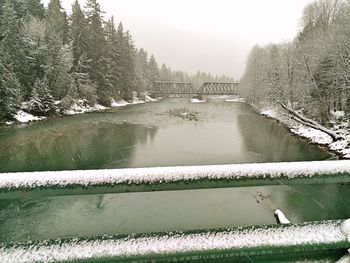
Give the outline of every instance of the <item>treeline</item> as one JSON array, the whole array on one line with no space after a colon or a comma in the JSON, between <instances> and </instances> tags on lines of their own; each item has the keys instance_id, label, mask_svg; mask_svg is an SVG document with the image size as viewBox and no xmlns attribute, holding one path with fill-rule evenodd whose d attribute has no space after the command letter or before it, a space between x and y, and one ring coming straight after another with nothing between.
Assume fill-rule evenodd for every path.
<instances>
[{"instance_id":1,"label":"treeline","mask_svg":"<svg viewBox=\"0 0 350 263\"><path fill-rule=\"evenodd\" d=\"M46 9L39 0L0 0L0 122L12 119L17 110L25 102L27 110L33 114L48 115L56 113L60 109L69 108L76 99L84 99L87 103L92 105L97 102L108 107L113 99L131 99L134 91L140 93L151 88L152 84L159 75L159 69L153 55L149 57L145 50L135 48L130 33L124 29L121 22L117 27L113 17L107 21L103 21L103 14L96 0L87 0L86 6L82 8L77 0L73 3L71 15L67 15L66 11L62 8L60 0L51 0Z\"/></svg>"},{"instance_id":2,"label":"treeline","mask_svg":"<svg viewBox=\"0 0 350 263\"><path fill-rule=\"evenodd\" d=\"M199 89L199 88L203 83L204 82L234 82L235 80L231 77L229 77L225 75L218 76L216 75L214 76L209 73L207 73L199 71L195 74L191 75L186 72L180 71L174 71L169 67L165 64L162 64L159 71L159 80L162 81L186 82L190 82L194 84L195 88Z\"/></svg>"},{"instance_id":3,"label":"treeline","mask_svg":"<svg viewBox=\"0 0 350 263\"><path fill-rule=\"evenodd\" d=\"M350 1L340 0L318 0L309 4L304 10L301 20L301 29L297 36L292 42L268 45L263 47L255 46L251 51L247 62L245 74L241 80L240 92L250 102L256 104L274 104L281 102L297 110L301 110L306 115L325 124L331 119L332 112L343 111L349 116L350 110L350 98L349 94L350 78Z\"/></svg>"}]
</instances>

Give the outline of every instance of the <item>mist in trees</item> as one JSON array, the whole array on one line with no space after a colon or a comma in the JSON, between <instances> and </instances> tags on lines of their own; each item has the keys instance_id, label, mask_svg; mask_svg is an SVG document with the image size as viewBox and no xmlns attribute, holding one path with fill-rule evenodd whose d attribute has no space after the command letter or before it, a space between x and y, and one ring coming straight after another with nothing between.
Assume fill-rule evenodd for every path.
<instances>
[{"instance_id":1,"label":"mist in trees","mask_svg":"<svg viewBox=\"0 0 350 263\"><path fill-rule=\"evenodd\" d=\"M165 64L162 64L162 65L159 70L159 80L162 81L184 82L189 82L193 83L195 89L197 90L201 87L204 82L235 82L235 80L231 77L229 77L225 75L218 76L214 76L209 73L198 71L196 74L190 75L186 72L174 70L174 71L169 67Z\"/></svg>"},{"instance_id":2,"label":"mist in trees","mask_svg":"<svg viewBox=\"0 0 350 263\"><path fill-rule=\"evenodd\" d=\"M86 6L82 7L77 0L72 4L72 11L70 17L62 7L60 0L51 0L46 9L39 0L1 0L0 5L0 24L1 28L0 43L0 121L11 120L23 102L26 102L28 111L34 114L47 115L54 114L58 110L70 107L76 99L82 99L93 106L96 102L109 107L112 99L130 99L132 92L139 92L148 88L152 80L149 74L143 73L153 71L152 65L154 57L150 61L146 52L142 59L146 61L145 68L136 67L139 52L135 49L130 33L123 29L121 22L117 28L113 17L106 22L97 0L88 0ZM147 85L139 85L140 81L147 83Z\"/></svg>"},{"instance_id":3,"label":"mist in trees","mask_svg":"<svg viewBox=\"0 0 350 263\"><path fill-rule=\"evenodd\" d=\"M305 7L301 20L301 28L299 33L293 41L288 43L272 44L263 47L255 46L251 51L247 61L246 70L241 82L240 91L252 104L274 104L281 102L288 105L297 110L302 110L304 114L326 124L330 120L332 111L343 111L348 115L350 111L349 83L350 65L350 2L341 0L317 0Z\"/></svg>"},{"instance_id":4,"label":"mist in trees","mask_svg":"<svg viewBox=\"0 0 350 263\"><path fill-rule=\"evenodd\" d=\"M25 110L35 115L49 115L54 114L70 107L78 100L84 100L86 104L94 105L96 102L109 107L112 101L122 99L131 100L135 91L140 96L144 92L152 89L154 81L160 80L173 81L191 81L197 85L204 81L224 80L231 80L227 77L214 77L209 74L198 72L194 77L180 71L173 71L164 63L160 68L153 54L149 56L146 50L135 48L130 32L124 28L121 22L116 23L115 18L104 19L104 14L97 0L87 0L85 6L81 6L78 0L74 1L70 15L62 8L61 0L50 0L46 9L39 0L0 0L0 122L12 120L19 108L25 106Z\"/></svg>"}]
</instances>

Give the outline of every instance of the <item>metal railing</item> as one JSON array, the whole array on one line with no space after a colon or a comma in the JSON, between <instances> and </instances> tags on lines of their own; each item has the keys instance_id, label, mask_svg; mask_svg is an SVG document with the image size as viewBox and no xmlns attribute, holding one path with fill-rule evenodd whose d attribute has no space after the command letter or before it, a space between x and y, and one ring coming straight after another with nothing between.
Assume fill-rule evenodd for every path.
<instances>
[{"instance_id":1,"label":"metal railing","mask_svg":"<svg viewBox=\"0 0 350 263\"><path fill-rule=\"evenodd\" d=\"M217 259L229 258L234 259L271 258L275 259L279 257L308 255L335 252L341 255L350 247L350 237L342 228L343 220L334 220L299 224L242 227L194 231L142 234L61 239L15 243L0 243L0 259L4 262L96 262L114 260L110 262L188 262L211 262ZM45 196L141 192L198 189L238 187L271 185L350 183L350 161L317 161L311 162L277 163L174 167L75 171L19 173L8 173L0 174L0 199L10 199L33 198Z\"/></svg>"},{"instance_id":2,"label":"metal railing","mask_svg":"<svg viewBox=\"0 0 350 263\"><path fill-rule=\"evenodd\" d=\"M309 256L316 252L320 254L336 250L341 254L350 244L346 236L342 231L343 220L333 221L316 222L293 225L283 225L248 227L219 229L200 231L194 231L116 236L106 236L83 238L73 238L9 244L0 244L0 256L2 262L106 262L215 262L215 260L232 259L239 260L239 262L256 262L260 259L272 258L274 263L279 258L283 259L297 255L297 259L301 259L304 255Z\"/></svg>"},{"instance_id":3,"label":"metal railing","mask_svg":"<svg viewBox=\"0 0 350 263\"><path fill-rule=\"evenodd\" d=\"M120 193L180 190L241 187L269 185L310 184L341 183L350 183L350 161L327 161L305 162L226 165L170 167L121 169L47 172L15 173L8 173L0 174L0 199L26 198L42 196L76 195L87 194Z\"/></svg>"}]
</instances>

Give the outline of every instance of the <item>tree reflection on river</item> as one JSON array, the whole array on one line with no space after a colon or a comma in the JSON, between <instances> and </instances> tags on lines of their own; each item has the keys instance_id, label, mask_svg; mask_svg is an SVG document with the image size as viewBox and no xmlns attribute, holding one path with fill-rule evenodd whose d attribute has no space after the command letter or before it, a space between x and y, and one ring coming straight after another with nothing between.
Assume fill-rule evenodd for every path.
<instances>
[{"instance_id":1,"label":"tree reflection on river","mask_svg":"<svg viewBox=\"0 0 350 263\"><path fill-rule=\"evenodd\" d=\"M134 145L138 143L143 143L153 139L158 128L129 124L116 124L103 122L101 123L84 123L77 125L66 125L54 124L50 127L39 129L30 129L36 127L31 127L27 130L21 130L13 134L1 137L0 140L1 147L0 152L0 166L2 171L27 171L50 170L62 170L89 169L109 167L117 167L123 164L129 157L132 153Z\"/></svg>"}]
</instances>

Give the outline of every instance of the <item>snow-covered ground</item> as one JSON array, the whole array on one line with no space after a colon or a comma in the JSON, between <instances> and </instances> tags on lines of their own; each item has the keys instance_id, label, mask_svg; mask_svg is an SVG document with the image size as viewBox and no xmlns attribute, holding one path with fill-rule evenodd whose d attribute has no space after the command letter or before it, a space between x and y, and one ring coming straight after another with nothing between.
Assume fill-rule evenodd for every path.
<instances>
[{"instance_id":1,"label":"snow-covered ground","mask_svg":"<svg viewBox=\"0 0 350 263\"><path fill-rule=\"evenodd\" d=\"M195 98L189 100L191 101L189 102L194 103L205 103L206 101L207 100L202 100Z\"/></svg>"},{"instance_id":2,"label":"snow-covered ground","mask_svg":"<svg viewBox=\"0 0 350 263\"><path fill-rule=\"evenodd\" d=\"M239 97L230 95L225 95L221 96L212 96L211 95L210 100L217 100L227 102L245 102L244 98ZM204 103L208 101L205 99L193 98L189 100L192 103Z\"/></svg>"},{"instance_id":3,"label":"snow-covered ground","mask_svg":"<svg viewBox=\"0 0 350 263\"><path fill-rule=\"evenodd\" d=\"M79 114L87 112L102 111L107 109L109 108L98 104L96 104L92 107L88 105L81 100L78 100L71 108L71 109L65 111L64 114L68 115L72 115ZM134 96L133 100L129 102L125 100L117 100L119 101L112 100L111 104L111 108L123 107L129 105L133 105L152 102L157 102L158 100L152 98L147 95L146 95L144 99L142 100Z\"/></svg>"},{"instance_id":4,"label":"snow-covered ground","mask_svg":"<svg viewBox=\"0 0 350 263\"><path fill-rule=\"evenodd\" d=\"M103 106L99 104L96 104L93 106L88 105L86 101L82 100L76 100L74 104L68 109L63 112L64 115L75 115L89 112L102 111L108 109L108 107ZM22 109L18 111L15 117L16 122L21 123L27 123L35 121L39 121L47 118L43 116L35 116L23 110L27 110L27 103L22 103ZM135 96L132 101L128 102L123 100L116 101L112 99L111 108L119 107L123 107L128 105L132 105L144 103L157 102L159 99L154 99L145 94L143 101ZM5 123L7 125L12 125L15 123L14 121L10 121ZM56 100L55 104L58 105L62 102Z\"/></svg>"},{"instance_id":5,"label":"snow-covered ground","mask_svg":"<svg viewBox=\"0 0 350 263\"><path fill-rule=\"evenodd\" d=\"M19 110L15 116L15 118L18 122L23 123L27 123L29 122L42 120L46 118L47 117L39 116L35 116L29 113L22 111L24 110ZM7 124L13 124L13 122L11 122Z\"/></svg>"},{"instance_id":6,"label":"snow-covered ground","mask_svg":"<svg viewBox=\"0 0 350 263\"><path fill-rule=\"evenodd\" d=\"M99 104L96 104L93 106L88 105L84 100L77 100L71 107L71 108L64 111L64 114L67 115L73 115L85 113L87 112L100 111L107 109L108 108Z\"/></svg>"},{"instance_id":7,"label":"snow-covered ground","mask_svg":"<svg viewBox=\"0 0 350 263\"><path fill-rule=\"evenodd\" d=\"M265 108L260 111L262 115L278 120L289 128L291 132L303 138L309 139L313 143L321 145L326 146L331 150L338 153L345 158L350 159L350 132L343 128L346 127L348 123L343 123L340 125L335 126L332 130L341 135L344 139L333 142L333 139L327 134L321 131L307 126L299 123L289 118L287 114L281 109L276 107L268 107L270 108ZM340 118L344 116L341 112L337 112L339 113L335 113L335 117Z\"/></svg>"},{"instance_id":8,"label":"snow-covered ground","mask_svg":"<svg viewBox=\"0 0 350 263\"><path fill-rule=\"evenodd\" d=\"M229 102L245 102L244 98L235 98L231 99L227 99L224 101Z\"/></svg>"}]
</instances>

